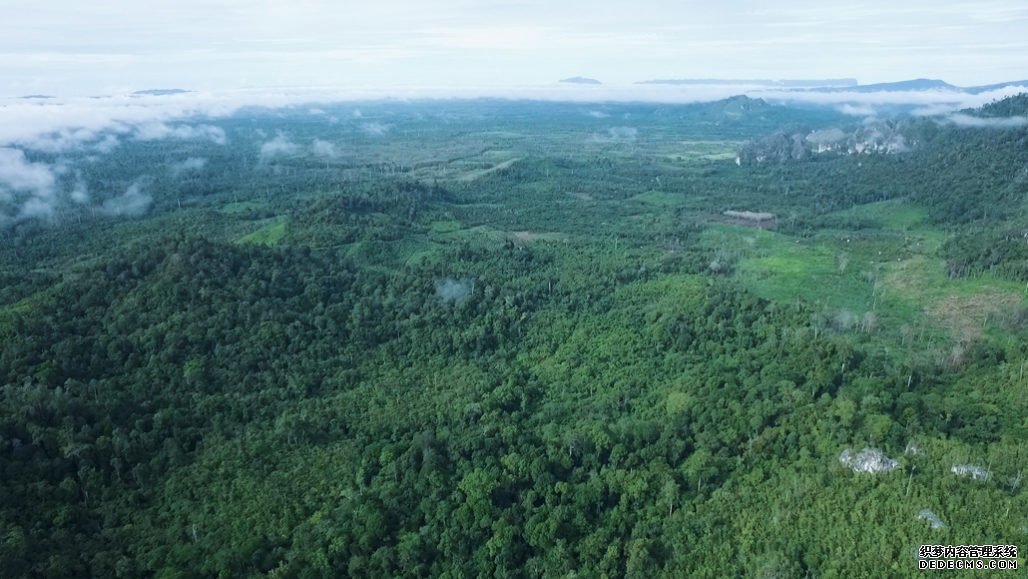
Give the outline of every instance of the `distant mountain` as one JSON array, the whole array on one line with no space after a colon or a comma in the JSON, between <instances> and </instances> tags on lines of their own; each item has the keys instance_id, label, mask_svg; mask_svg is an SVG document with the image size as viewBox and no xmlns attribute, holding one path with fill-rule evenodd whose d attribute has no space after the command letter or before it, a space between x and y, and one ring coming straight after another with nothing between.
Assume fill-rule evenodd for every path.
<instances>
[{"instance_id":1,"label":"distant mountain","mask_svg":"<svg viewBox=\"0 0 1028 579\"><path fill-rule=\"evenodd\" d=\"M1014 86L1028 87L1028 80L1022 80L1020 81L1012 81L994 84L971 87L964 88L964 91L973 94L977 94Z\"/></svg>"},{"instance_id":2,"label":"distant mountain","mask_svg":"<svg viewBox=\"0 0 1028 579\"><path fill-rule=\"evenodd\" d=\"M856 92L863 93L886 92L906 92L939 91L972 94L978 94L1014 86L1028 87L1028 80L1018 81L1011 81L987 85L964 87L953 85L942 80L922 78L895 82L860 85L854 78L791 80L747 79L704 79L661 79L640 81L634 84L648 84L698 86L732 86L792 90L808 92Z\"/></svg>"},{"instance_id":3,"label":"distant mountain","mask_svg":"<svg viewBox=\"0 0 1028 579\"><path fill-rule=\"evenodd\" d=\"M858 81L854 78L841 78L839 79L820 79L808 80L804 79L796 80L782 80L777 82L782 86L794 88L824 86L835 86L839 87L858 86Z\"/></svg>"},{"instance_id":4,"label":"distant mountain","mask_svg":"<svg viewBox=\"0 0 1028 579\"><path fill-rule=\"evenodd\" d=\"M191 90L177 89L151 89L136 91L131 94L139 96L166 96L182 94L192 92Z\"/></svg>"},{"instance_id":5,"label":"distant mountain","mask_svg":"<svg viewBox=\"0 0 1028 579\"><path fill-rule=\"evenodd\" d=\"M754 86L784 88L843 87L856 86L858 83L856 79L850 78L840 79L790 79L780 80L758 79L661 79L641 81L635 84L695 85L714 86Z\"/></svg>"},{"instance_id":6,"label":"distant mountain","mask_svg":"<svg viewBox=\"0 0 1028 579\"><path fill-rule=\"evenodd\" d=\"M855 86L843 88L821 89L812 89L815 90L826 90L833 91L844 90L848 92L859 92L863 93L882 92L935 91L952 91L959 92L961 89L944 81L936 79L923 79L918 79L887 83L881 83Z\"/></svg>"},{"instance_id":7,"label":"distant mountain","mask_svg":"<svg viewBox=\"0 0 1028 579\"><path fill-rule=\"evenodd\" d=\"M16 98L27 100L37 100L52 99L56 98L55 96L42 94L33 94L29 95L25 95Z\"/></svg>"},{"instance_id":8,"label":"distant mountain","mask_svg":"<svg viewBox=\"0 0 1028 579\"><path fill-rule=\"evenodd\" d=\"M572 84L591 85L601 85L602 83L598 80L591 78L577 76L559 80L560 83Z\"/></svg>"},{"instance_id":9,"label":"distant mountain","mask_svg":"<svg viewBox=\"0 0 1028 579\"><path fill-rule=\"evenodd\" d=\"M956 86L939 79L927 79L922 78L897 82L862 85L843 88L827 87L821 87L809 89L814 92L838 92L842 91L866 93L881 92L902 92L942 91L973 94L978 94L1013 86L1021 86L1028 87L1028 80L1022 81L1012 81L987 85L967 87Z\"/></svg>"},{"instance_id":10,"label":"distant mountain","mask_svg":"<svg viewBox=\"0 0 1028 579\"><path fill-rule=\"evenodd\" d=\"M710 107L719 113L731 117L737 117L749 113L761 113L773 107L764 100L759 98L751 98L744 95L739 95L711 103Z\"/></svg>"}]
</instances>

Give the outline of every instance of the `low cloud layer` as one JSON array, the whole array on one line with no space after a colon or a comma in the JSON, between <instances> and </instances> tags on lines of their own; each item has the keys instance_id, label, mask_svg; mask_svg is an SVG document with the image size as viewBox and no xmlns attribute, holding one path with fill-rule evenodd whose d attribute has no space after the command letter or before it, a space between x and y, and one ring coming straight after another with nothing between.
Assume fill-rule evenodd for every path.
<instances>
[{"instance_id":1,"label":"low cloud layer","mask_svg":"<svg viewBox=\"0 0 1028 579\"><path fill-rule=\"evenodd\" d=\"M55 177L49 166L41 163L34 163L27 160L23 151L11 148L0 148L0 187L15 191L42 191L52 189L55 183Z\"/></svg>"},{"instance_id":2,"label":"low cloud layer","mask_svg":"<svg viewBox=\"0 0 1028 579\"><path fill-rule=\"evenodd\" d=\"M637 128L625 126L610 127L604 134L597 133L592 135L593 142L608 143L630 143L637 140L639 132Z\"/></svg>"},{"instance_id":3,"label":"low cloud layer","mask_svg":"<svg viewBox=\"0 0 1028 579\"><path fill-rule=\"evenodd\" d=\"M95 215L136 217L147 213L152 205L152 196L144 189L148 180L140 179L131 184L125 191L98 204L92 204L93 198L80 171L60 163L52 165L30 160L24 151L9 147L0 147L0 230L26 222L57 222L68 217L89 212Z\"/></svg>"},{"instance_id":4,"label":"low cloud layer","mask_svg":"<svg viewBox=\"0 0 1028 579\"><path fill-rule=\"evenodd\" d=\"M317 157L325 159L334 159L339 156L339 152L336 146L330 142L319 139L315 139L312 143L311 148L311 152Z\"/></svg>"},{"instance_id":5,"label":"low cloud layer","mask_svg":"<svg viewBox=\"0 0 1028 579\"><path fill-rule=\"evenodd\" d=\"M201 171L207 164L207 159L195 157L191 157L183 161L173 164L171 170L172 175L177 177Z\"/></svg>"},{"instance_id":6,"label":"low cloud layer","mask_svg":"<svg viewBox=\"0 0 1028 579\"><path fill-rule=\"evenodd\" d=\"M799 103L832 106L847 114L858 116L870 116L876 113L879 108L901 106L921 107L923 111L930 111L932 115L943 114L963 109L980 107L991 102L1028 91L1028 86L1010 86L995 90L974 94L954 90L892 91L866 92L846 91L829 92L809 91L751 91L746 93L751 97L786 103Z\"/></svg>"},{"instance_id":7,"label":"low cloud layer","mask_svg":"<svg viewBox=\"0 0 1028 579\"><path fill-rule=\"evenodd\" d=\"M1015 117L981 117L958 113L947 116L945 120L950 123L959 127L1002 129L1016 128L1028 126L1028 117L1019 116Z\"/></svg>"},{"instance_id":8,"label":"low cloud layer","mask_svg":"<svg viewBox=\"0 0 1028 579\"><path fill-rule=\"evenodd\" d=\"M19 221L31 219L48 219L52 217L56 208L55 190L57 179L54 169L44 164L29 161L22 150L10 148L0 148L0 227Z\"/></svg>"},{"instance_id":9,"label":"low cloud layer","mask_svg":"<svg viewBox=\"0 0 1028 579\"><path fill-rule=\"evenodd\" d=\"M473 280L464 279L446 278L436 282L435 288L437 296L445 303L455 303L461 301L467 297L473 292L474 284Z\"/></svg>"},{"instance_id":10,"label":"low cloud layer","mask_svg":"<svg viewBox=\"0 0 1028 579\"><path fill-rule=\"evenodd\" d=\"M269 160L276 157L285 156L293 156L300 152L300 146L293 142L284 133L280 133L275 137L267 141L261 145L259 156L263 160Z\"/></svg>"},{"instance_id":11,"label":"low cloud layer","mask_svg":"<svg viewBox=\"0 0 1028 579\"><path fill-rule=\"evenodd\" d=\"M386 125L377 122L363 123L361 126L362 131L371 136L383 136L388 133L390 127Z\"/></svg>"},{"instance_id":12,"label":"low cloud layer","mask_svg":"<svg viewBox=\"0 0 1028 579\"><path fill-rule=\"evenodd\" d=\"M138 180L129 186L123 194L105 201L100 208L102 213L109 216L125 216L136 217L145 214L149 209L152 203L152 198L149 194L145 192L142 180Z\"/></svg>"},{"instance_id":13,"label":"low cloud layer","mask_svg":"<svg viewBox=\"0 0 1028 579\"><path fill-rule=\"evenodd\" d=\"M168 139L189 140L207 140L219 145L224 145L228 142L225 131L219 127L203 124L193 126L185 124L167 124L163 122L151 122L138 126L133 137L143 141Z\"/></svg>"},{"instance_id":14,"label":"low cloud layer","mask_svg":"<svg viewBox=\"0 0 1028 579\"><path fill-rule=\"evenodd\" d=\"M229 116L243 107L253 106L273 108L290 106L386 99L395 97L437 99L495 97L518 99L590 103L613 102L693 103L713 101L744 93L751 97L786 103L791 102L832 106L855 115L870 116L877 107L903 105L931 108L936 115L973 107L1026 91L1028 87L1013 86L974 95L955 91L831 92L771 90L730 86L606 85L583 92L576 87L541 85L489 90L461 89L421 89L417 91L362 91L301 89L281 91L237 91L221 93L187 93L169 96L114 96L98 98L57 98L44 100L0 99L0 145L51 152L89 148L108 153L119 145L119 138L160 139L204 139L218 144L228 142L225 132L210 121ZM380 136L387 134L391 127L380 122L363 122L359 129L367 135ZM604 113L594 110L586 113L601 119ZM360 119L361 113L355 109L354 117Z\"/></svg>"}]
</instances>

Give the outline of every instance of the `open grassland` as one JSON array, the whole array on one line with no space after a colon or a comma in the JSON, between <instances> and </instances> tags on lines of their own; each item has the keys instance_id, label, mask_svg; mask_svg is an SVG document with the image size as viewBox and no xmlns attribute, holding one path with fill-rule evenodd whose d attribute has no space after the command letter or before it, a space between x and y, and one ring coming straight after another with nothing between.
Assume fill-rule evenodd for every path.
<instances>
[{"instance_id":1,"label":"open grassland","mask_svg":"<svg viewBox=\"0 0 1028 579\"><path fill-rule=\"evenodd\" d=\"M865 227L855 230L821 230L806 239L742 226L718 224L710 226L703 234L704 243L730 259L737 260L737 278L756 294L779 302L802 301L817 305L842 329L856 328L902 339L914 332L923 336L927 323L929 332L942 331L953 342L965 342L981 336L985 330L999 331L993 323L1024 301L1024 289L1020 284L985 274L972 278L952 278L946 275L944 260L937 254L946 234L925 224L925 211L903 203L889 202L871 204L840 212L839 216L864 220Z\"/></svg>"},{"instance_id":2,"label":"open grassland","mask_svg":"<svg viewBox=\"0 0 1028 579\"><path fill-rule=\"evenodd\" d=\"M283 218L276 218L271 220L271 222L248 234L238 239L237 243L273 246L279 244L285 237L287 233L287 221Z\"/></svg>"}]
</instances>

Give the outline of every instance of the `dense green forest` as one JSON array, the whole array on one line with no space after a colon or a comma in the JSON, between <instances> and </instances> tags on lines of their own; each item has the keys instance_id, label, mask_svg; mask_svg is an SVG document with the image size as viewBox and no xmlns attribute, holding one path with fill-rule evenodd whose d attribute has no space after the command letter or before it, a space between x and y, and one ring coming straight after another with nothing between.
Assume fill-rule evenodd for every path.
<instances>
[{"instance_id":1,"label":"dense green forest","mask_svg":"<svg viewBox=\"0 0 1028 579\"><path fill-rule=\"evenodd\" d=\"M494 100L350 103L240 111L227 118L183 118L162 139L119 133L64 150L41 145L19 148L32 167L57 167L53 210L32 220L17 190L0 196L0 576L533 577L705 576L838 577L915 575L920 544L1028 545L1028 497L1021 484L1028 461L1028 127L1024 94L960 114L976 123L907 116L867 121L825 108L792 108L743 97L703 105L573 104ZM846 459L867 449L881 453L888 468L866 473Z\"/></svg>"}]
</instances>

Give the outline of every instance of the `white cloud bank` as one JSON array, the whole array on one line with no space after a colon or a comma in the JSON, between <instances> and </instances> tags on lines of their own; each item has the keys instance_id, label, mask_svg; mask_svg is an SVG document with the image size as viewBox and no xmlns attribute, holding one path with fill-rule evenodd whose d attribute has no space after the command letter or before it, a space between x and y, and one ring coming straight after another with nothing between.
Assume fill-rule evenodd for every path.
<instances>
[{"instance_id":1,"label":"white cloud bank","mask_svg":"<svg viewBox=\"0 0 1028 579\"><path fill-rule=\"evenodd\" d=\"M110 216L139 216L145 214L149 209L152 203L152 197L144 191L142 180L138 180L129 186L127 190L121 195L107 200L101 205L101 212Z\"/></svg>"},{"instance_id":2,"label":"white cloud bank","mask_svg":"<svg viewBox=\"0 0 1028 579\"><path fill-rule=\"evenodd\" d=\"M207 158L190 157L180 162L173 164L171 168L172 175L178 177L186 174L200 172L207 164Z\"/></svg>"},{"instance_id":3,"label":"white cloud bank","mask_svg":"<svg viewBox=\"0 0 1028 579\"><path fill-rule=\"evenodd\" d=\"M340 155L337 147L333 143L319 139L315 139L312 143L311 150L314 155L320 158L327 159L335 159Z\"/></svg>"},{"instance_id":4,"label":"white cloud bank","mask_svg":"<svg viewBox=\"0 0 1028 579\"><path fill-rule=\"evenodd\" d=\"M300 146L293 142L284 133L278 133L276 137L263 143L260 149L260 156L261 160L267 160L281 156L289 156L296 155L300 150Z\"/></svg>"},{"instance_id":5,"label":"white cloud bank","mask_svg":"<svg viewBox=\"0 0 1028 579\"><path fill-rule=\"evenodd\" d=\"M956 113L946 117L946 121L960 127L975 128L988 128L1001 129L1016 128L1028 126L1028 117L978 117L960 113Z\"/></svg>"},{"instance_id":6,"label":"white cloud bank","mask_svg":"<svg viewBox=\"0 0 1028 579\"><path fill-rule=\"evenodd\" d=\"M39 192L48 190L53 188L55 183L55 176L50 167L41 163L34 163L27 160L23 151L10 148L0 148L0 187L15 191L32 191Z\"/></svg>"},{"instance_id":7,"label":"white cloud bank","mask_svg":"<svg viewBox=\"0 0 1028 579\"><path fill-rule=\"evenodd\" d=\"M214 120L226 117L247 106L272 108L325 103L377 100L443 99L484 97L589 103L616 102L689 103L714 101L741 94L778 102L794 102L832 106L863 117L880 106L910 105L919 106L939 115L983 104L1022 92L1028 92L1028 87L1008 87L975 95L954 91L905 91L864 93L852 91L828 92L764 90L757 87L649 85L605 85L584 90L580 87L554 84L500 89L394 89L387 91L324 89L258 90L211 93L197 92L163 96L114 96L99 98L59 98L42 100L0 99L0 145L51 152L89 148L108 153L119 145L119 138L156 139L205 139L218 144L228 142L224 130L209 123ZM385 135L391 127L377 122L365 122L360 129L369 136Z\"/></svg>"}]
</instances>

